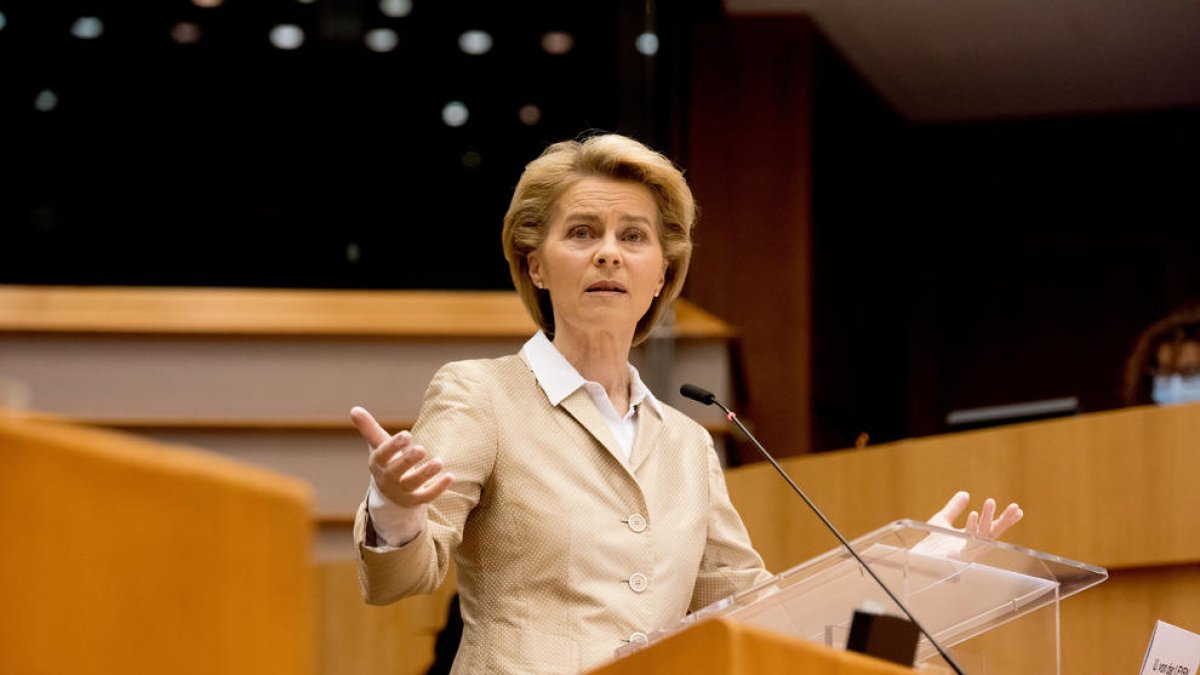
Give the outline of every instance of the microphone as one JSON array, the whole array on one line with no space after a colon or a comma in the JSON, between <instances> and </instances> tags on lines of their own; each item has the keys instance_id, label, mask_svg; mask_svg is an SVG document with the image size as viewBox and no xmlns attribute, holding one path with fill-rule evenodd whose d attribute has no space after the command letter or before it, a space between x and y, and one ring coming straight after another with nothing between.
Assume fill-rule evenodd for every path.
<instances>
[{"instance_id":1,"label":"microphone","mask_svg":"<svg viewBox=\"0 0 1200 675\"><path fill-rule=\"evenodd\" d=\"M840 532L748 429L743 424L734 412L721 403L712 392L692 384L683 384L679 390L682 395L705 405L715 405L725 412L727 419L731 422L747 437L760 453L775 469L842 545L927 639L957 675L966 675L948 653L920 623L905 605L857 552Z\"/></svg>"}]
</instances>

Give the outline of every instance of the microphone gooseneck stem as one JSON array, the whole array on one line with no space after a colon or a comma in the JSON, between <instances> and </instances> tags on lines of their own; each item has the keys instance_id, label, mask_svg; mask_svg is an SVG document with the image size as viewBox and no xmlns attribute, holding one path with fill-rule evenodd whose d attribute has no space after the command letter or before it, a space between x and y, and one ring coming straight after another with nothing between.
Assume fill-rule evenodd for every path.
<instances>
[{"instance_id":1,"label":"microphone gooseneck stem","mask_svg":"<svg viewBox=\"0 0 1200 675\"><path fill-rule=\"evenodd\" d=\"M710 402L716 405L726 413L727 419L737 426L742 433L749 439L763 457L767 460L824 524L837 538L844 547L875 581L894 603L929 641L939 654L954 671L958 675L966 675L962 669L915 617L906 606L883 581L816 505L748 429L743 424L734 412L725 406L710 393L706 392L706 400L696 399L701 402Z\"/></svg>"}]
</instances>

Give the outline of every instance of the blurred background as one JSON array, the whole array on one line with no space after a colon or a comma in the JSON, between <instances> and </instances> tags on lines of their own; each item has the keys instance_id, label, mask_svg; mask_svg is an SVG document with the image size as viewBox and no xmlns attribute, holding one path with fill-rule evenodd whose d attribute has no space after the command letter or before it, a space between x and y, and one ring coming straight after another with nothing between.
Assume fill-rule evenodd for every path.
<instances>
[{"instance_id":1,"label":"blurred background","mask_svg":"<svg viewBox=\"0 0 1200 675\"><path fill-rule=\"evenodd\" d=\"M872 443L946 431L948 411L1072 396L1086 412L1118 407L1121 368L1139 330L1169 309L1200 296L1200 7L1192 0L945 3L928 0L788 0L548 2L462 2L454 0L204 0L27 2L0 0L0 113L7 126L0 203L0 284L383 289L510 289L499 244L500 221L519 173L548 143L596 130L625 132L661 150L685 168L702 209L695 266L685 296L738 329L736 364L744 409L781 455L851 446L865 432Z\"/></svg>"}]
</instances>

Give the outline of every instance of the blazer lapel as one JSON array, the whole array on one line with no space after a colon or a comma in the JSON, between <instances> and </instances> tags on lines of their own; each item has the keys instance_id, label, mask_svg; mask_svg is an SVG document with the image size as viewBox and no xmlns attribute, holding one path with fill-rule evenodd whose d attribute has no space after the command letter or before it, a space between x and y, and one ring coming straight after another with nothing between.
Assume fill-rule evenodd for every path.
<instances>
[{"instance_id":1,"label":"blazer lapel","mask_svg":"<svg viewBox=\"0 0 1200 675\"><path fill-rule=\"evenodd\" d=\"M616 440L586 391L581 387L565 398L560 404L580 424L623 466L626 465L623 454Z\"/></svg>"},{"instance_id":2,"label":"blazer lapel","mask_svg":"<svg viewBox=\"0 0 1200 675\"><path fill-rule=\"evenodd\" d=\"M639 407L637 414L637 431L629 464L630 472L636 472L658 445L659 439L663 426L663 422L658 412L644 401Z\"/></svg>"}]
</instances>

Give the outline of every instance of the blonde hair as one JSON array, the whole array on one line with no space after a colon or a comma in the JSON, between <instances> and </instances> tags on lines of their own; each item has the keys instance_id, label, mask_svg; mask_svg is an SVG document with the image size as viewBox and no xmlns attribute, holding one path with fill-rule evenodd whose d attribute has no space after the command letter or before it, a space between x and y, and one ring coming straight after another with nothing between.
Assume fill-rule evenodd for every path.
<instances>
[{"instance_id":1,"label":"blonde hair","mask_svg":"<svg viewBox=\"0 0 1200 675\"><path fill-rule=\"evenodd\" d=\"M561 195L581 178L594 177L631 181L649 188L658 208L658 234L667 266L663 290L637 324L633 341L634 346L645 340L682 289L690 262L692 247L691 231L697 218L697 206L681 171L665 156L630 138L615 134L593 136L579 141L566 141L553 144L527 166L518 183L504 221L502 236L503 249L515 287L532 318L549 337L554 337L554 315L549 293L534 286L529 274L528 256L544 242L553 208Z\"/></svg>"}]
</instances>

